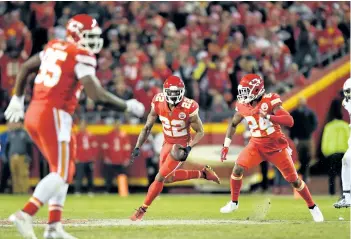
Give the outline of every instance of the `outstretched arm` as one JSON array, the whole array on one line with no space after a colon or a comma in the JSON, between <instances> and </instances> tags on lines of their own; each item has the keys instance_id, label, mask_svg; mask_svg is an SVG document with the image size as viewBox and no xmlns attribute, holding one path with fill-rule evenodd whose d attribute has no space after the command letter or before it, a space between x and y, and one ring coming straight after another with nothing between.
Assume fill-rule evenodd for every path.
<instances>
[{"instance_id":1,"label":"outstretched arm","mask_svg":"<svg viewBox=\"0 0 351 239\"><path fill-rule=\"evenodd\" d=\"M125 111L130 112L139 117L143 117L145 109L143 104L134 99L126 101L112 94L106 90L101 86L100 82L94 74L86 75L79 79L83 86L88 97L92 99L97 104L105 106L105 107L113 109L117 111L123 112ZM84 65L80 67L85 67Z\"/></svg>"},{"instance_id":2,"label":"outstretched arm","mask_svg":"<svg viewBox=\"0 0 351 239\"><path fill-rule=\"evenodd\" d=\"M140 148L147 139L157 118L157 114L153 108L152 108L147 118L147 120L144 127L139 135L135 148Z\"/></svg>"},{"instance_id":3,"label":"outstretched arm","mask_svg":"<svg viewBox=\"0 0 351 239\"><path fill-rule=\"evenodd\" d=\"M194 147L195 145L199 143L199 141L203 138L204 134L204 131L202 122L198 114L196 114L190 118L190 125L191 127L196 133L194 137L190 143L189 144L190 147Z\"/></svg>"}]
</instances>

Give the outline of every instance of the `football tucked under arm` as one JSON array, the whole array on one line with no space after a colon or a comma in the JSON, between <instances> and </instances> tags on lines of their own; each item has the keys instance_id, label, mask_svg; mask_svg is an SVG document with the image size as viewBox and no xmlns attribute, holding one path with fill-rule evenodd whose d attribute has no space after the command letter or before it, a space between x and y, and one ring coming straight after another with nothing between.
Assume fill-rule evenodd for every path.
<instances>
[{"instance_id":1,"label":"football tucked under arm","mask_svg":"<svg viewBox=\"0 0 351 239\"><path fill-rule=\"evenodd\" d=\"M294 125L294 121L292 116L291 116L289 112L286 111L283 107L279 105L280 106L275 107L273 111L274 113L274 115L267 115L267 117L272 123L276 123L283 126L291 127Z\"/></svg>"}]
</instances>

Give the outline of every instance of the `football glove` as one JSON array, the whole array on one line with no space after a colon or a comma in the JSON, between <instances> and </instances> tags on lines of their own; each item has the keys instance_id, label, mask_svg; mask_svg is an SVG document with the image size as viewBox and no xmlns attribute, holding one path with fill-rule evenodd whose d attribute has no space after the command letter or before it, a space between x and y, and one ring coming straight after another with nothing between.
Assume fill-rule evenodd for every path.
<instances>
[{"instance_id":1,"label":"football glove","mask_svg":"<svg viewBox=\"0 0 351 239\"><path fill-rule=\"evenodd\" d=\"M145 113L145 109L144 105L135 99L131 99L126 101L127 106L127 110L126 111L131 113L140 118L143 117L144 113Z\"/></svg>"},{"instance_id":2,"label":"football glove","mask_svg":"<svg viewBox=\"0 0 351 239\"><path fill-rule=\"evenodd\" d=\"M21 96L19 97L15 95L11 98L11 100L4 114L5 115L5 119L10 122L17 122L24 118L24 96Z\"/></svg>"},{"instance_id":3,"label":"football glove","mask_svg":"<svg viewBox=\"0 0 351 239\"><path fill-rule=\"evenodd\" d=\"M134 161L136 157L138 157L140 154L140 148L136 147L138 148L134 148L131 154L130 166L132 164L133 164Z\"/></svg>"},{"instance_id":4,"label":"football glove","mask_svg":"<svg viewBox=\"0 0 351 239\"><path fill-rule=\"evenodd\" d=\"M228 153L229 149L228 147L223 147L221 151L221 162L225 161Z\"/></svg>"},{"instance_id":5,"label":"football glove","mask_svg":"<svg viewBox=\"0 0 351 239\"><path fill-rule=\"evenodd\" d=\"M192 148L191 146L188 146L186 147L179 148L184 151L184 155L182 159L180 160L182 161L186 161L187 158Z\"/></svg>"}]
</instances>

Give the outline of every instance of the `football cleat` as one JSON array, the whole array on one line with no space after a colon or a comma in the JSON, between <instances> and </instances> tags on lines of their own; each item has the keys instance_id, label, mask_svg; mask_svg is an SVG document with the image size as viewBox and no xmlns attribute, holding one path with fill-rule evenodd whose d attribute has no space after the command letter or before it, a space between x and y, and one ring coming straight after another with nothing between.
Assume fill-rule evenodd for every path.
<instances>
[{"instance_id":1,"label":"football cleat","mask_svg":"<svg viewBox=\"0 0 351 239\"><path fill-rule=\"evenodd\" d=\"M324 220L323 214L322 213L316 204L312 209L309 209L314 221L317 222L323 222Z\"/></svg>"},{"instance_id":2,"label":"football cleat","mask_svg":"<svg viewBox=\"0 0 351 239\"><path fill-rule=\"evenodd\" d=\"M225 206L220 209L220 212L223 213L230 213L238 209L239 205L240 204L231 201L229 202L228 202Z\"/></svg>"},{"instance_id":3,"label":"football cleat","mask_svg":"<svg viewBox=\"0 0 351 239\"><path fill-rule=\"evenodd\" d=\"M20 210L15 213L11 215L10 214L9 221L12 222L16 226L19 233L26 239L37 239L37 237L35 235L32 224L32 216Z\"/></svg>"},{"instance_id":4,"label":"football cleat","mask_svg":"<svg viewBox=\"0 0 351 239\"><path fill-rule=\"evenodd\" d=\"M348 201L345 197L341 197L339 201L333 204L334 207L339 209L340 208L347 208L351 206L351 203L349 199Z\"/></svg>"},{"instance_id":5,"label":"football cleat","mask_svg":"<svg viewBox=\"0 0 351 239\"><path fill-rule=\"evenodd\" d=\"M61 222L57 222L57 223L50 224L46 226L44 233L44 238L47 239L78 239L65 231L64 230Z\"/></svg>"},{"instance_id":6,"label":"football cleat","mask_svg":"<svg viewBox=\"0 0 351 239\"><path fill-rule=\"evenodd\" d=\"M135 221L142 220L145 213L146 213L146 209L142 207L139 207L139 209L137 209L135 213L129 218L133 221Z\"/></svg>"},{"instance_id":7,"label":"football cleat","mask_svg":"<svg viewBox=\"0 0 351 239\"><path fill-rule=\"evenodd\" d=\"M219 178L213 169L208 165L206 165L201 171L203 174L205 179L207 180L217 182L215 183L220 184L220 180Z\"/></svg>"}]
</instances>

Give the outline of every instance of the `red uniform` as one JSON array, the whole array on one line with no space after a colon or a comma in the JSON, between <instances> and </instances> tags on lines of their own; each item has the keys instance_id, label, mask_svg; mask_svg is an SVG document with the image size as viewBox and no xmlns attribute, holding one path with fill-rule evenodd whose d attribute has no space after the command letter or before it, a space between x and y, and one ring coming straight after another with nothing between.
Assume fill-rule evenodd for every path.
<instances>
[{"instance_id":1,"label":"red uniform","mask_svg":"<svg viewBox=\"0 0 351 239\"><path fill-rule=\"evenodd\" d=\"M190 117L198 114L199 107L197 102L191 99L185 97L172 111L170 110L163 94L164 93L160 93L156 95L152 101L152 107L158 115L163 127L164 143L160 155L160 172L162 176L166 177L176 169L181 164L177 161L173 160L169 160L169 162L166 162L167 157L169 154L174 144L179 144L183 146L183 147L187 146L191 139L190 130ZM168 167L161 167L162 165L168 163Z\"/></svg>"},{"instance_id":2,"label":"red uniform","mask_svg":"<svg viewBox=\"0 0 351 239\"><path fill-rule=\"evenodd\" d=\"M105 163L109 164L122 165L129 161L130 157L131 147L130 140L128 136L125 132L121 131L117 131L115 130L104 136L102 147L103 151L103 159Z\"/></svg>"},{"instance_id":3,"label":"red uniform","mask_svg":"<svg viewBox=\"0 0 351 239\"><path fill-rule=\"evenodd\" d=\"M12 95L13 85L14 87L16 76L21 66L25 59L22 58L22 56L16 59L12 58L0 51L0 68L1 74L0 78L1 82L1 88L4 89L8 90L9 94Z\"/></svg>"},{"instance_id":4,"label":"red uniform","mask_svg":"<svg viewBox=\"0 0 351 239\"><path fill-rule=\"evenodd\" d=\"M89 132L85 131L81 131L76 134L77 149L76 158L76 162L83 162L83 163L95 161L98 157L99 151L98 142L95 136L91 135Z\"/></svg>"},{"instance_id":5,"label":"red uniform","mask_svg":"<svg viewBox=\"0 0 351 239\"><path fill-rule=\"evenodd\" d=\"M237 111L247 120L251 134L251 138L248 144L239 155L236 163L241 166L247 169L257 166L264 160L266 160L274 164L282 173L285 178L290 182L294 181L298 178L291 156L291 150L289 147L288 141L284 134L283 134L279 125L271 122L270 120L260 117L259 112L260 109L267 112L267 114L272 115L274 107L282 103L278 94L265 94L257 105L253 107L249 104L243 104L237 103Z\"/></svg>"},{"instance_id":6,"label":"red uniform","mask_svg":"<svg viewBox=\"0 0 351 239\"><path fill-rule=\"evenodd\" d=\"M40 54L42 61L39 72L36 78L33 93L33 97L25 117L25 125L29 133L36 144L49 162L51 172L58 172L68 183L72 180L74 173L74 162L76 150L75 137L72 136L72 119L71 115L75 111L82 86L77 79L77 75L82 73L82 65L95 69L96 65L96 60L94 54L89 51L82 48L75 44L60 40L51 40Z\"/></svg>"}]
</instances>

